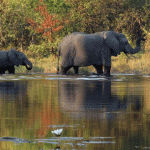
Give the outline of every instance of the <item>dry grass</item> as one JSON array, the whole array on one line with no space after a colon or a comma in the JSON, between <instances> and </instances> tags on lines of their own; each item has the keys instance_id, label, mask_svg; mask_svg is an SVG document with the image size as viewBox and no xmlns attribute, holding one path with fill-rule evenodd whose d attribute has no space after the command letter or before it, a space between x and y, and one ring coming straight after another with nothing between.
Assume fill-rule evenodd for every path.
<instances>
[{"instance_id":1,"label":"dry grass","mask_svg":"<svg viewBox=\"0 0 150 150\"><path fill-rule=\"evenodd\" d=\"M33 70L36 65L37 68L41 68L41 72L39 69L39 72L50 73L56 73L57 71L57 57L53 56L48 57L50 58L45 58L37 60L36 60L31 61L33 62L33 67L34 65Z\"/></svg>"},{"instance_id":2,"label":"dry grass","mask_svg":"<svg viewBox=\"0 0 150 150\"><path fill-rule=\"evenodd\" d=\"M126 73L143 74L150 74L150 54L149 52L145 52L147 53L141 55L136 58L130 55L128 59L128 57L124 55L120 55L116 57L112 57L112 66L111 73ZM57 57L53 56L48 57L50 58L45 58L36 60L34 59L30 59L33 64L33 69L30 71L32 72L36 72L53 73L57 73ZM88 67L80 67L79 72L81 74L88 74L92 72L92 73L96 73L94 67L90 66ZM22 73L27 72L25 67L16 67L16 71L17 73L24 72ZM71 74L75 73L74 72L73 69L70 69L68 73ZM59 67L60 69L60 64Z\"/></svg>"},{"instance_id":3,"label":"dry grass","mask_svg":"<svg viewBox=\"0 0 150 150\"><path fill-rule=\"evenodd\" d=\"M133 55L129 55L129 59L124 53L116 57L112 57L112 62L111 73L125 73L144 74L150 74L150 34L147 34L146 40L143 48L146 52L143 54L138 53L138 54ZM56 73L57 71L57 57L52 55L48 58L38 59L39 58L34 59L30 59L33 64L33 69L30 71L33 72L37 72L52 73ZM88 67L80 67L79 72L81 74L88 74L92 72L92 73L96 73L94 67L90 66ZM16 67L16 72L27 72L25 67L21 67ZM71 74L75 73L74 72L73 69L70 69L68 73ZM136 58L134 57L135 55L136 57ZM60 64L59 67L60 69ZM142 47L141 48L142 50ZM60 61L61 63L61 60Z\"/></svg>"},{"instance_id":4,"label":"dry grass","mask_svg":"<svg viewBox=\"0 0 150 150\"><path fill-rule=\"evenodd\" d=\"M119 56L113 59L112 64L112 68L111 72L114 73L127 73L142 74L150 74L150 52L149 54L148 52L144 54L140 57L136 58L132 56L131 55L129 59L127 56Z\"/></svg>"},{"instance_id":5,"label":"dry grass","mask_svg":"<svg viewBox=\"0 0 150 150\"><path fill-rule=\"evenodd\" d=\"M33 70L32 68L31 72L39 72L50 73L54 74L52 73L57 73L57 66L58 58L54 56L50 56L49 58L45 58L37 60L34 59L30 59L30 60L33 64ZM81 74L89 74L89 72L95 72L95 71L94 67L90 66L88 67L80 67L79 72ZM74 74L74 72L73 68L69 70L68 73L69 74ZM60 62L61 64L61 60L60 58ZM60 69L60 65L59 63L59 67ZM22 71L24 70L19 70ZM20 68L22 68L21 66Z\"/></svg>"},{"instance_id":6,"label":"dry grass","mask_svg":"<svg viewBox=\"0 0 150 150\"><path fill-rule=\"evenodd\" d=\"M29 72L33 73L31 72L38 73L42 73L40 72L45 73L56 73L57 71L57 58L54 56L50 56L49 58L37 59L38 60L31 58L28 59L32 62L33 66L33 69ZM24 73L28 72L24 66L18 66L20 67L16 67L16 73Z\"/></svg>"}]
</instances>

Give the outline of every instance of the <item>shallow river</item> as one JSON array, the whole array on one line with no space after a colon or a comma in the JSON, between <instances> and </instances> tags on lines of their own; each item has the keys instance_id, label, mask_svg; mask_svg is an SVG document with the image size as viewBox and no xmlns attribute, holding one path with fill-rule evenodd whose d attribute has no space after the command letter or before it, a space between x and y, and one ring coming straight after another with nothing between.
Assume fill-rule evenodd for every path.
<instances>
[{"instance_id":1,"label":"shallow river","mask_svg":"<svg viewBox=\"0 0 150 150\"><path fill-rule=\"evenodd\" d=\"M5 75L0 76L0 150L38 150L67 149L72 150L79 149L96 150L94 149L117 150L133 150L150 149L150 76L120 75L114 75L110 78L95 76L84 76L80 75L60 76L45 74L39 74L27 75L23 74L11 75ZM63 129L60 137L56 137L51 131L57 130L55 129Z\"/></svg>"}]
</instances>

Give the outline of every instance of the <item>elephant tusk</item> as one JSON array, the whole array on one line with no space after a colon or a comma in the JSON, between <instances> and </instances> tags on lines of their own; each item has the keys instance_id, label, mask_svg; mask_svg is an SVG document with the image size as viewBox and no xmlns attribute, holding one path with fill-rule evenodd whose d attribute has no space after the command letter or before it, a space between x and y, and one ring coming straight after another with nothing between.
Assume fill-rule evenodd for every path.
<instances>
[{"instance_id":1,"label":"elephant tusk","mask_svg":"<svg viewBox=\"0 0 150 150\"><path fill-rule=\"evenodd\" d=\"M25 67L26 65L26 68L27 70L31 70L32 68L32 63L28 60L26 59L23 64Z\"/></svg>"},{"instance_id":2,"label":"elephant tusk","mask_svg":"<svg viewBox=\"0 0 150 150\"><path fill-rule=\"evenodd\" d=\"M31 70L32 68L33 67L28 64L24 64L24 67L25 65L27 70Z\"/></svg>"},{"instance_id":3,"label":"elephant tusk","mask_svg":"<svg viewBox=\"0 0 150 150\"><path fill-rule=\"evenodd\" d=\"M125 53L128 58L128 59L132 59L132 57L137 58L136 56L132 55L131 54L131 58L127 53Z\"/></svg>"},{"instance_id":4,"label":"elephant tusk","mask_svg":"<svg viewBox=\"0 0 150 150\"><path fill-rule=\"evenodd\" d=\"M33 68L28 65L26 65L26 69L29 70L30 70L32 69ZM28 66L29 66L29 67L28 68Z\"/></svg>"}]
</instances>

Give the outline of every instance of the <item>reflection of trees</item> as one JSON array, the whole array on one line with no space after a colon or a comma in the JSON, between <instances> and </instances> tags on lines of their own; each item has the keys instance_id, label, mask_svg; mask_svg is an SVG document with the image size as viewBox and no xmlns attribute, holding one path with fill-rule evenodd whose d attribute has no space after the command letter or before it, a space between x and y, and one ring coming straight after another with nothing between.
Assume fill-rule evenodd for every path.
<instances>
[{"instance_id":1,"label":"reflection of trees","mask_svg":"<svg viewBox=\"0 0 150 150\"><path fill-rule=\"evenodd\" d=\"M52 124L56 125L61 124L63 124L63 117L58 105L57 94L57 81L45 81L47 80L41 81L30 80L26 81L22 80L23 81L15 81L0 82L0 132L1 130L0 136L12 136L20 138L28 139L35 138L33 137L39 138L49 136L47 137L53 136L51 132L51 128L49 126ZM40 143L39 146L40 148ZM42 144L41 147L43 146Z\"/></svg>"},{"instance_id":2,"label":"reflection of trees","mask_svg":"<svg viewBox=\"0 0 150 150\"><path fill-rule=\"evenodd\" d=\"M79 137L84 137L88 139L89 137L108 136L115 137L116 145L121 147L115 149L123 149L124 141L129 145L131 140L138 141L142 138L149 137L149 117L143 113L143 107L147 107L145 101L147 97L147 104L149 99L148 88L148 82L144 88L144 96L143 93L143 89L138 89L139 83L115 82L107 81L93 81L65 80L53 81L41 80L37 82L37 80L29 81L16 81L11 83L0 82L0 114L2 114L0 127L1 135L7 136L13 135L11 136L27 139L29 140L33 138L45 138L53 136L51 130L56 128L50 125L69 125L73 127L63 127L64 129L62 136ZM44 148L43 143L39 143L40 149ZM135 144L138 145L137 142L133 142L133 149L135 148ZM64 145L62 143L61 148L63 149ZM87 147L90 149L90 143ZM103 146L99 144L100 148ZM11 121L8 121L9 117ZM92 149L95 145L93 144Z\"/></svg>"},{"instance_id":3,"label":"reflection of trees","mask_svg":"<svg viewBox=\"0 0 150 150\"><path fill-rule=\"evenodd\" d=\"M27 93L27 81L1 81L0 84L0 129L1 133L0 136L13 136L13 135L17 137L18 134L21 134L20 130L22 130L22 119L26 117L25 116L24 112L26 112L28 108L29 104ZM19 135L18 137L20 137Z\"/></svg>"},{"instance_id":4,"label":"reflection of trees","mask_svg":"<svg viewBox=\"0 0 150 150\"><path fill-rule=\"evenodd\" d=\"M150 114L150 84L147 80L147 78L144 82L144 112L148 114Z\"/></svg>"},{"instance_id":5,"label":"reflection of trees","mask_svg":"<svg viewBox=\"0 0 150 150\"><path fill-rule=\"evenodd\" d=\"M49 137L52 136L50 125L54 125L63 124L63 117L58 105L57 94L57 81L39 80L41 81L33 81L29 83L30 89L29 97L30 99L30 104L32 101L32 103L29 108L27 116L27 120L26 125L30 126L28 127L38 126L34 131L34 136L39 138L49 136Z\"/></svg>"}]
</instances>

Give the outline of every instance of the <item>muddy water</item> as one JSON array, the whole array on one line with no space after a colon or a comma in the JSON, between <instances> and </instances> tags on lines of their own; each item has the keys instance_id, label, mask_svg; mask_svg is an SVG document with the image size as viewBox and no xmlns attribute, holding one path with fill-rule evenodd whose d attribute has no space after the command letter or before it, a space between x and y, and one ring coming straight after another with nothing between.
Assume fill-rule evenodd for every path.
<instances>
[{"instance_id":1,"label":"muddy water","mask_svg":"<svg viewBox=\"0 0 150 150\"><path fill-rule=\"evenodd\" d=\"M81 76L83 75L75 76L60 76L44 74L37 74L31 75L20 74L16 75L6 75L0 76L0 149L9 150L37 150L64 149L68 149L72 150L77 149L87 149L91 150L100 149L116 150L131 149L150 149L150 76L120 75L114 75L110 78L94 76ZM64 129L59 137L55 136L51 131L57 130L55 129Z\"/></svg>"}]
</instances>

